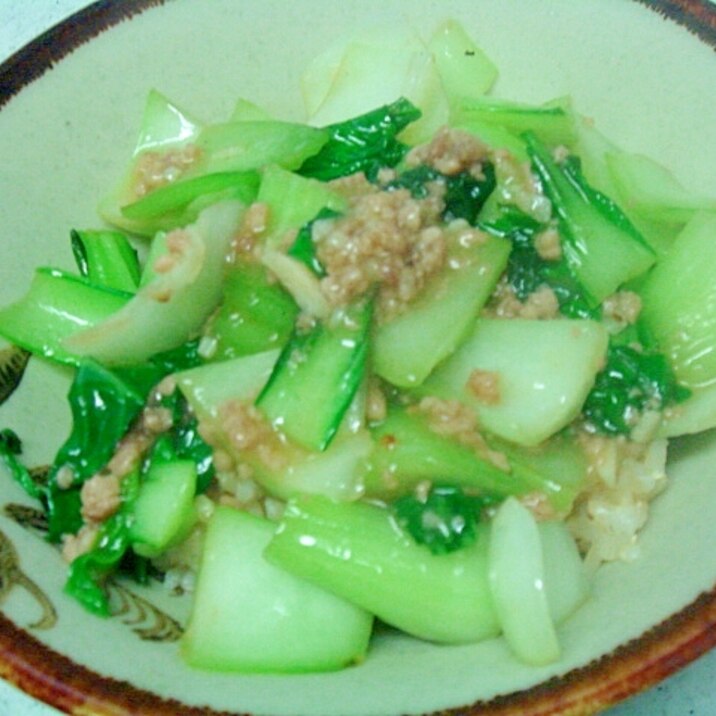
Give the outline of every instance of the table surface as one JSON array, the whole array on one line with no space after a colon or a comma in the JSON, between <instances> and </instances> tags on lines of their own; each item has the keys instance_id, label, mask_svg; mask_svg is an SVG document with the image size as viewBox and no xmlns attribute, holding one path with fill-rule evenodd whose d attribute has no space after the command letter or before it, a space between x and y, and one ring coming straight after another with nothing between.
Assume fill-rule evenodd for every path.
<instances>
[{"instance_id":1,"label":"table surface","mask_svg":"<svg viewBox=\"0 0 716 716\"><path fill-rule=\"evenodd\" d=\"M634 697L605 713L610 716L714 716L716 712L716 692L712 686L716 681L716 650L702 657L690 666L649 691ZM0 0L0 62L38 34L71 14L80 8L90 4L87 0L32 0L28 3L17 0ZM57 716L59 712L26 696L0 679L0 714L16 714L24 716Z\"/></svg>"}]
</instances>

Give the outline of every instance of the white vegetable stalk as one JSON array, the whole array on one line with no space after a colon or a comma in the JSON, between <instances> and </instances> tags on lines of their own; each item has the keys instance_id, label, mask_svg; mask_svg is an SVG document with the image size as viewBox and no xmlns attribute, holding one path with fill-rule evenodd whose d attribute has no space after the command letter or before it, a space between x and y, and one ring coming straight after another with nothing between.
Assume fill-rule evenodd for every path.
<instances>
[{"instance_id":1,"label":"white vegetable stalk","mask_svg":"<svg viewBox=\"0 0 716 716\"><path fill-rule=\"evenodd\" d=\"M224 262L243 211L243 204L231 201L214 205L204 210L195 223L175 233L173 243L169 236L167 241L174 246L165 257L164 271L157 271L155 278L145 286L120 310L101 323L72 335L64 341L66 349L76 355L92 357L107 365L124 365L141 363L157 353L168 350L182 344L197 332L221 298L221 277Z\"/></svg>"},{"instance_id":2,"label":"white vegetable stalk","mask_svg":"<svg viewBox=\"0 0 716 716\"><path fill-rule=\"evenodd\" d=\"M488 562L490 586L500 624L505 638L513 653L524 663L538 666L551 663L560 658L560 648L545 589L545 575L543 553L539 530L536 522L530 511L514 498L509 498L499 507L491 526Z\"/></svg>"}]
</instances>

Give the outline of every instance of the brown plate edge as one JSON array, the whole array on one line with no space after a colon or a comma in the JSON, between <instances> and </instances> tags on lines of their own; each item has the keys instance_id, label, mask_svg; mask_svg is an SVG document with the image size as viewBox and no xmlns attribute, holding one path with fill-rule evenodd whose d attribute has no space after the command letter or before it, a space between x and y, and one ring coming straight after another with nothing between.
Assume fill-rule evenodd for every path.
<instances>
[{"instance_id":1,"label":"brown plate edge","mask_svg":"<svg viewBox=\"0 0 716 716\"><path fill-rule=\"evenodd\" d=\"M716 51L716 6L709 0L636 0L636 1L657 12L667 19L673 21L682 26Z\"/></svg>"},{"instance_id":2,"label":"brown plate edge","mask_svg":"<svg viewBox=\"0 0 716 716\"><path fill-rule=\"evenodd\" d=\"M434 713L429 716L587 716L648 688L690 663L716 645L716 585L712 590L702 593L694 602L637 638L589 664L520 692ZM136 687L127 682L100 675L53 650L0 614L0 676L34 697L70 714L79 716L249 716L245 713L217 711L210 707L190 706Z\"/></svg>"},{"instance_id":3,"label":"brown plate edge","mask_svg":"<svg viewBox=\"0 0 716 716\"><path fill-rule=\"evenodd\" d=\"M144 11L148 8L164 4L168 0L99 0L62 21L17 51L0 65L0 109L14 96L26 86L40 77L64 57L105 30ZM639 3L684 27L716 51L716 6L707 0L634 0Z\"/></svg>"},{"instance_id":4,"label":"brown plate edge","mask_svg":"<svg viewBox=\"0 0 716 716\"><path fill-rule=\"evenodd\" d=\"M25 87L40 77L66 56L104 31L121 22L127 20L151 7L164 4L167 0L99 0L60 22L18 50L0 65L0 109Z\"/></svg>"},{"instance_id":5,"label":"brown plate edge","mask_svg":"<svg viewBox=\"0 0 716 716\"><path fill-rule=\"evenodd\" d=\"M436 712L432 716L587 716L648 688L690 663L716 645L716 586L682 610L627 644L587 665L523 691L462 707ZM54 651L0 613L0 676L34 697L68 713L78 716L226 716L248 716L236 713L219 712L207 707L191 707L133 686L129 683L102 676ZM19 50L0 65L0 108L27 85L40 77L64 57L105 30L151 7L164 4L167 0L99 0L53 27ZM682 26L716 50L716 7L707 0L634 0Z\"/></svg>"},{"instance_id":6,"label":"brown plate edge","mask_svg":"<svg viewBox=\"0 0 716 716\"><path fill-rule=\"evenodd\" d=\"M690 604L633 640L584 666L520 692L497 697L483 704L477 702L470 711L447 710L439 716L454 716L458 713L469 716L588 716L648 689L687 665L716 646L716 585L711 590L701 594Z\"/></svg>"}]
</instances>

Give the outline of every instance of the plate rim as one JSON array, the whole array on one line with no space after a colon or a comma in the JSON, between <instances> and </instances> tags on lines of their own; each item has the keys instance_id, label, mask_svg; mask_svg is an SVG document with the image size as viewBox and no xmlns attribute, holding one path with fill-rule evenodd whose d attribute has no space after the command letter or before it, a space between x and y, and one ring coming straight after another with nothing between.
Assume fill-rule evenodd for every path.
<instances>
[{"instance_id":1,"label":"plate rim","mask_svg":"<svg viewBox=\"0 0 716 716\"><path fill-rule=\"evenodd\" d=\"M712 588L701 593L694 601L637 637L585 665L521 691L431 713L426 716L546 716L551 713L566 716L587 716L647 689L673 674L716 646L716 586L715 582ZM208 706L192 706L95 672L56 651L0 613L0 676L33 697L71 714L96 714L100 716L127 716L141 714L156 716L250 716L245 712L218 711ZM0 111L18 94L78 48L107 30L149 9L167 4L168 0L98 0L61 21L29 42L0 64ZM716 4L708 0L631 0L685 28L716 52Z\"/></svg>"},{"instance_id":2,"label":"plate rim","mask_svg":"<svg viewBox=\"0 0 716 716\"><path fill-rule=\"evenodd\" d=\"M681 610L627 643L585 665L521 691L427 713L423 716L572 716L588 716L649 688L690 663L716 645L716 584ZM0 613L0 676L37 699L78 716L87 716L87 707L97 716L250 716L249 712L219 711L209 706L192 706L135 686L128 682L101 675L52 649Z\"/></svg>"}]
</instances>

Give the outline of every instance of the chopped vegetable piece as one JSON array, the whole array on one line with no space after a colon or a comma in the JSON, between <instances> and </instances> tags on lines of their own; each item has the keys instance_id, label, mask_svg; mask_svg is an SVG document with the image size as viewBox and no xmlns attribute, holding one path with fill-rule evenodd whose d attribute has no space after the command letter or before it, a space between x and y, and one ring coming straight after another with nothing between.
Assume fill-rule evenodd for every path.
<instances>
[{"instance_id":1,"label":"chopped vegetable piece","mask_svg":"<svg viewBox=\"0 0 716 716\"><path fill-rule=\"evenodd\" d=\"M435 555L398 529L388 509L365 503L337 503L318 496L303 496L288 503L282 522L265 551L267 560L292 573L344 598L374 614L385 622L415 636L442 643L469 643L497 635L498 627L487 581L487 533L481 528L473 544L449 554ZM439 619L435 606L439 604Z\"/></svg>"},{"instance_id":2,"label":"chopped vegetable piece","mask_svg":"<svg viewBox=\"0 0 716 716\"><path fill-rule=\"evenodd\" d=\"M716 211L716 196L700 196L686 190L669 170L655 161L643 155L623 152L610 152L605 155L606 164L626 207L648 219L664 222L679 223L687 222L697 211Z\"/></svg>"},{"instance_id":3,"label":"chopped vegetable piece","mask_svg":"<svg viewBox=\"0 0 716 716\"><path fill-rule=\"evenodd\" d=\"M116 445L123 436L144 405L144 396L139 395L132 387L94 361L83 361L79 366L68 397L72 409L73 423L71 434L58 452L54 460L46 493L49 529L48 538L53 541L59 541L64 534L74 534L82 525L80 510L79 489L82 483L105 466L113 454ZM69 480L64 479L62 475L67 475Z\"/></svg>"},{"instance_id":4,"label":"chopped vegetable piece","mask_svg":"<svg viewBox=\"0 0 716 716\"><path fill-rule=\"evenodd\" d=\"M534 446L561 430L577 417L601 366L607 349L608 333L602 324L589 320L481 319L471 334L450 359L444 362L418 390L419 394L461 401L475 411L479 423L483 429L518 445Z\"/></svg>"},{"instance_id":5,"label":"chopped vegetable piece","mask_svg":"<svg viewBox=\"0 0 716 716\"><path fill-rule=\"evenodd\" d=\"M534 134L525 133L532 162L559 219L562 236L562 251L575 276L584 287L595 306L617 290L622 284L646 271L655 262L655 254L625 216L608 197L589 187L574 163L561 166L556 163L547 149Z\"/></svg>"},{"instance_id":6,"label":"chopped vegetable piece","mask_svg":"<svg viewBox=\"0 0 716 716\"><path fill-rule=\"evenodd\" d=\"M552 476L551 471L542 470L539 461L530 461L527 457L507 461L497 453L493 453L486 443L480 451L472 444L462 444L456 439L432 430L426 416L392 406L385 420L371 427L375 447L366 460L362 476L367 497L388 500L410 493L423 483L447 483L481 494L496 495L502 497L532 493L543 493L560 511L571 504L577 484L561 483Z\"/></svg>"},{"instance_id":7,"label":"chopped vegetable piece","mask_svg":"<svg viewBox=\"0 0 716 716\"><path fill-rule=\"evenodd\" d=\"M494 64L474 42L459 23L453 20L447 20L435 31L427 46L433 56L439 76L449 102L455 101L459 98L472 98L479 97L487 92L495 82L498 72Z\"/></svg>"},{"instance_id":8,"label":"chopped vegetable piece","mask_svg":"<svg viewBox=\"0 0 716 716\"><path fill-rule=\"evenodd\" d=\"M202 129L196 141L196 145L202 153L202 158L193 169L193 173L208 174L220 172L244 172L258 169L267 165L276 164L290 170L295 170L316 153L325 145L330 135L328 131L294 123L264 120L251 122L243 121L209 125Z\"/></svg>"},{"instance_id":9,"label":"chopped vegetable piece","mask_svg":"<svg viewBox=\"0 0 716 716\"><path fill-rule=\"evenodd\" d=\"M320 324L306 333L297 332L284 349L267 384L255 402L275 427L303 447L324 451L335 435L342 419L363 379L365 368L368 337L372 316L372 301L366 301L334 316L328 325Z\"/></svg>"},{"instance_id":10,"label":"chopped vegetable piece","mask_svg":"<svg viewBox=\"0 0 716 716\"><path fill-rule=\"evenodd\" d=\"M134 550L137 554L147 557L157 556L186 537L196 521L196 514L193 501L197 484L197 468L193 461L189 460L154 461L144 475L132 507L132 519L129 529L129 536Z\"/></svg>"},{"instance_id":11,"label":"chopped vegetable piece","mask_svg":"<svg viewBox=\"0 0 716 716\"><path fill-rule=\"evenodd\" d=\"M703 212L695 215L675 240L671 248L650 274L639 290L642 300L640 323L648 335L666 355L679 381L691 388L708 386L716 382L716 286L711 268L716 260L716 213Z\"/></svg>"},{"instance_id":12,"label":"chopped vegetable piece","mask_svg":"<svg viewBox=\"0 0 716 716\"><path fill-rule=\"evenodd\" d=\"M161 273L134 296L123 309L92 327L75 333L64 340L64 347L70 352L93 357L109 365L123 365L143 362L154 354L177 347L197 332L221 298L221 283L216 277L222 275L226 255L243 208L237 202L224 202L205 209L196 223L183 230L176 237L176 249L172 256L173 260L166 273Z\"/></svg>"},{"instance_id":13,"label":"chopped vegetable piece","mask_svg":"<svg viewBox=\"0 0 716 716\"><path fill-rule=\"evenodd\" d=\"M533 665L544 665L556 661L560 655L560 648L546 595L544 558L538 525L529 510L512 497L501 505L492 521L490 534L488 563L490 588L501 628L510 647L520 660Z\"/></svg>"},{"instance_id":14,"label":"chopped vegetable piece","mask_svg":"<svg viewBox=\"0 0 716 716\"><path fill-rule=\"evenodd\" d=\"M196 221L201 210L212 203L225 200L237 200L249 205L256 197L259 184L259 175L253 171L245 172L220 172L179 180L158 188L134 202L120 208L124 216L136 223L141 222L147 231L167 230Z\"/></svg>"},{"instance_id":15,"label":"chopped vegetable piece","mask_svg":"<svg viewBox=\"0 0 716 716\"><path fill-rule=\"evenodd\" d=\"M476 538L476 527L484 508L497 503L500 499L486 495L467 495L461 488L443 485L433 485L425 496L412 494L398 498L391 506L399 525L405 529L417 543L427 546L433 554L444 554L463 548L473 543Z\"/></svg>"},{"instance_id":16,"label":"chopped vegetable piece","mask_svg":"<svg viewBox=\"0 0 716 716\"><path fill-rule=\"evenodd\" d=\"M518 446L503 440L491 438L490 443L493 449L502 452L508 460L513 474L526 482L531 475L534 486L532 493L522 492L545 506L550 515L553 508L555 514L560 515L569 514L577 498L586 488L589 468L589 461L584 449L576 438L573 430L568 428L537 446L531 447Z\"/></svg>"},{"instance_id":17,"label":"chopped vegetable piece","mask_svg":"<svg viewBox=\"0 0 716 716\"><path fill-rule=\"evenodd\" d=\"M456 267L443 272L434 278L419 297L408 306L406 310L390 320L377 326L373 341L373 369L379 376L399 387L419 386L440 362L447 358L465 338L482 308L486 303L507 263L510 247L507 241L498 237L489 237L485 242L466 247L453 247L447 263L453 258Z\"/></svg>"},{"instance_id":18,"label":"chopped vegetable piece","mask_svg":"<svg viewBox=\"0 0 716 716\"><path fill-rule=\"evenodd\" d=\"M196 138L201 129L201 123L193 117L185 110L170 101L161 93L153 89L148 93L144 109L138 138L134 151L134 157L140 156L143 152L160 150L185 144Z\"/></svg>"},{"instance_id":19,"label":"chopped vegetable piece","mask_svg":"<svg viewBox=\"0 0 716 716\"><path fill-rule=\"evenodd\" d=\"M277 349L205 365L179 372L176 376L177 384L199 419L211 424L217 420L221 406L230 401L252 401L260 392L270 377L280 353Z\"/></svg>"},{"instance_id":20,"label":"chopped vegetable piece","mask_svg":"<svg viewBox=\"0 0 716 716\"><path fill-rule=\"evenodd\" d=\"M345 419L336 437L323 452L301 449L293 445L279 445L272 456L280 461L280 468L271 460L262 459L261 451L243 451L239 457L253 469L255 481L271 495L285 501L301 494L316 494L340 501L352 501L362 497L364 490L361 479L363 462L371 452L373 445L370 435L364 430L349 432L345 427Z\"/></svg>"},{"instance_id":21,"label":"chopped vegetable piece","mask_svg":"<svg viewBox=\"0 0 716 716\"><path fill-rule=\"evenodd\" d=\"M716 427L716 383L702 388L695 388L691 390L691 395L682 403L672 406L662 417L662 423L657 432L657 437L663 438L698 433Z\"/></svg>"},{"instance_id":22,"label":"chopped vegetable piece","mask_svg":"<svg viewBox=\"0 0 716 716\"><path fill-rule=\"evenodd\" d=\"M187 630L182 639L182 652L189 664L200 668L223 671L296 673L335 670L363 660L367 649L373 620L368 612L315 585L296 577L264 559L262 553L271 540L275 527L270 521L226 507L218 507L208 525L202 562L199 572L194 605Z\"/></svg>"},{"instance_id":23,"label":"chopped vegetable piece","mask_svg":"<svg viewBox=\"0 0 716 716\"><path fill-rule=\"evenodd\" d=\"M271 164L263 170L261 184L256 201L267 207L267 222L264 230L265 240L270 246L281 246L286 242L287 234L298 229L315 218L323 210L339 213L346 209L346 199L330 188L326 183L291 172Z\"/></svg>"},{"instance_id":24,"label":"chopped vegetable piece","mask_svg":"<svg viewBox=\"0 0 716 716\"><path fill-rule=\"evenodd\" d=\"M109 223L130 232L146 235L147 230L143 223L129 220L122 214L121 207L135 201L153 185L145 185L145 165L166 162L167 168L171 167L170 177L184 174L196 156L193 144L201 129L201 123L155 90L150 90L147 97L137 141L127 173L115 189L101 200L98 207L99 215Z\"/></svg>"},{"instance_id":25,"label":"chopped vegetable piece","mask_svg":"<svg viewBox=\"0 0 716 716\"><path fill-rule=\"evenodd\" d=\"M136 250L132 247L125 235L115 231L82 231L72 230L71 235L72 249L81 274L87 277L92 284L101 287L134 293L139 283L140 275L139 263Z\"/></svg>"},{"instance_id":26,"label":"chopped vegetable piece","mask_svg":"<svg viewBox=\"0 0 716 716\"><path fill-rule=\"evenodd\" d=\"M568 528L564 523L553 520L538 522L544 567L544 588L551 617L555 625L559 625L575 611L588 597L590 588L590 581L576 543Z\"/></svg>"},{"instance_id":27,"label":"chopped vegetable piece","mask_svg":"<svg viewBox=\"0 0 716 716\"><path fill-rule=\"evenodd\" d=\"M80 356L63 345L65 339L79 330L99 324L124 307L133 298L131 294L96 287L86 280L55 269L41 268L36 271L28 291L21 299L0 310L0 335L12 343L34 353L61 363L76 365L81 361Z\"/></svg>"},{"instance_id":28,"label":"chopped vegetable piece","mask_svg":"<svg viewBox=\"0 0 716 716\"><path fill-rule=\"evenodd\" d=\"M406 126L420 117L420 111L407 100L403 98L391 104L374 110L354 119L326 127L331 138L318 153L305 161L298 172L303 175L327 181L359 172L364 172L369 179L375 179L379 170L384 167L393 167L398 164L405 154L408 148L395 138Z\"/></svg>"},{"instance_id":29,"label":"chopped vegetable piece","mask_svg":"<svg viewBox=\"0 0 716 716\"><path fill-rule=\"evenodd\" d=\"M223 299L217 311L209 318L204 328L204 339L210 347L206 354L207 360L220 361L282 347L290 338L299 309L295 302L281 285L272 280L264 266L248 261L238 261L227 271L223 286Z\"/></svg>"},{"instance_id":30,"label":"chopped vegetable piece","mask_svg":"<svg viewBox=\"0 0 716 716\"><path fill-rule=\"evenodd\" d=\"M584 416L601 433L629 435L644 410L660 411L667 406L684 401L691 395L691 391L678 383L665 356L659 353L641 351L626 345L611 345L608 351L606 365L597 375L594 386L587 397L583 409Z\"/></svg>"},{"instance_id":31,"label":"chopped vegetable piece","mask_svg":"<svg viewBox=\"0 0 716 716\"><path fill-rule=\"evenodd\" d=\"M544 143L551 146L565 145L570 146L574 143L576 136L573 116L569 107L562 104L556 104L552 106L534 106L486 97L468 97L464 96L453 102L450 121L458 125L475 121L498 126L516 135L531 131Z\"/></svg>"},{"instance_id":32,"label":"chopped vegetable piece","mask_svg":"<svg viewBox=\"0 0 716 716\"><path fill-rule=\"evenodd\" d=\"M391 103L397 97L404 97L421 110L420 118L410 123L401 133L401 141L412 144L427 140L447 121L448 111L447 100L433 54L416 34L396 26L389 26L372 29L355 37L349 44L332 48L316 57L302 77L302 87L311 124L320 126L331 125L359 115L369 109ZM390 73L385 72L385 67L390 67Z\"/></svg>"}]
</instances>

